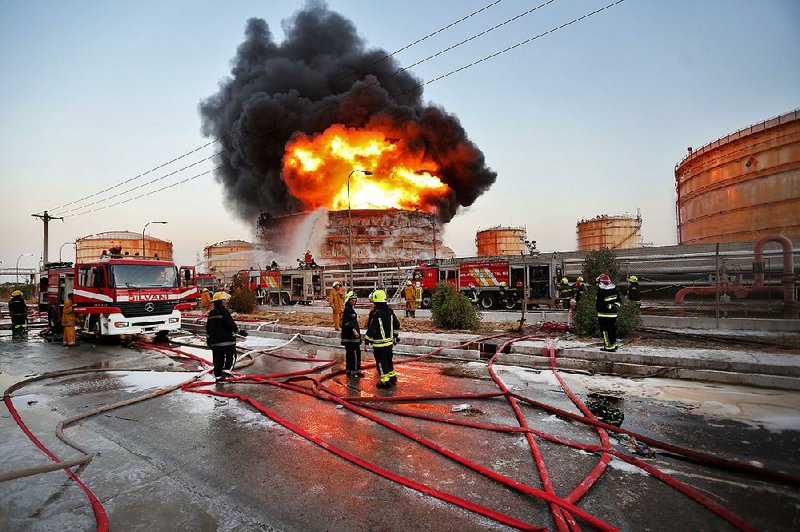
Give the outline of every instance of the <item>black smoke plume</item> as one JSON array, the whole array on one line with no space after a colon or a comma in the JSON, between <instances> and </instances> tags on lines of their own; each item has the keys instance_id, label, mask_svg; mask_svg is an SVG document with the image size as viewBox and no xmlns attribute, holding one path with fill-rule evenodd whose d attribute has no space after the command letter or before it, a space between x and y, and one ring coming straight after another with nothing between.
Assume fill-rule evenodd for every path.
<instances>
[{"instance_id":1,"label":"black smoke plume","mask_svg":"<svg viewBox=\"0 0 800 532\"><path fill-rule=\"evenodd\" d=\"M452 189L449 197L437 199L434 206L442 222L450 221L460 206L469 206L494 183L497 174L486 166L483 154L468 138L457 118L438 107L423 105L421 81L407 72L397 73L398 64L381 49L366 49L352 22L329 9L322 2L311 2L284 23L285 41L276 45L267 22L256 17L247 21L245 41L238 47L230 75L221 82L219 91L199 105L204 136L220 137L224 152L219 156L225 165L216 175L242 219L252 220L263 211L275 216L303 211L302 203L289 193L281 175L285 143L298 133L318 134L337 122L353 129L381 123L409 133L408 144L423 148L427 156L440 164L439 177Z\"/></svg>"}]
</instances>

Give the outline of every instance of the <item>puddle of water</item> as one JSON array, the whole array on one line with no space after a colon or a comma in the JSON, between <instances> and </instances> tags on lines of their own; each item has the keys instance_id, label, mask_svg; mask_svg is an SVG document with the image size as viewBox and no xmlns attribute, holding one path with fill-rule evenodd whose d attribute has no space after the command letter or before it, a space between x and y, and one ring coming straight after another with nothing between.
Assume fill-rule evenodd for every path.
<instances>
[{"instance_id":1,"label":"puddle of water","mask_svg":"<svg viewBox=\"0 0 800 532\"><path fill-rule=\"evenodd\" d=\"M118 377L122 385L129 391L140 391L171 386L190 379L192 375L188 373L158 372L109 372L109 374Z\"/></svg>"}]
</instances>

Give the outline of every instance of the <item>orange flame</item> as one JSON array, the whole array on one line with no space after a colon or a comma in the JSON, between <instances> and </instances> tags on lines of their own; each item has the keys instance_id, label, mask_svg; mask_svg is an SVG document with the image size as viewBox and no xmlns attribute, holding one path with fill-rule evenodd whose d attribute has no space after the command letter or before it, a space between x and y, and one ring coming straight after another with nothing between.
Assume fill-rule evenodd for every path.
<instances>
[{"instance_id":1,"label":"orange flame","mask_svg":"<svg viewBox=\"0 0 800 532\"><path fill-rule=\"evenodd\" d=\"M314 137L300 135L288 143L283 161L283 177L290 193L303 202L305 209L325 207L340 211L348 208L348 175L349 179L349 203L352 209L411 209L432 210L433 200L447 195L451 189L437 176L438 164L425 157L423 149L411 149L404 140L378 130L352 129L336 124ZM363 171L373 172L367 176Z\"/></svg>"}]
</instances>

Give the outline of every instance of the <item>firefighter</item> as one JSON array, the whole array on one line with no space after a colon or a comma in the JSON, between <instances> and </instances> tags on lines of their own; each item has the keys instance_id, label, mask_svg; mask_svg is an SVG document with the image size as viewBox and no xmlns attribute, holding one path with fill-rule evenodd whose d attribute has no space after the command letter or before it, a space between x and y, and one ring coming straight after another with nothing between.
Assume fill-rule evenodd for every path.
<instances>
[{"instance_id":1,"label":"firefighter","mask_svg":"<svg viewBox=\"0 0 800 532\"><path fill-rule=\"evenodd\" d=\"M328 295L328 300L331 307L333 316L332 315L335 330L340 330L342 319L342 315L344 308L344 298L343 289L338 281L335 281Z\"/></svg>"},{"instance_id":2,"label":"firefighter","mask_svg":"<svg viewBox=\"0 0 800 532\"><path fill-rule=\"evenodd\" d=\"M204 288L201 294L201 311L206 314L210 311L213 306L212 297L208 289Z\"/></svg>"},{"instance_id":3,"label":"firefighter","mask_svg":"<svg viewBox=\"0 0 800 532\"><path fill-rule=\"evenodd\" d=\"M604 345L601 351L613 352L617 351L616 336L616 320L618 311L621 305L621 300L619 292L608 274L603 274L597 277L598 286L596 306L599 327L603 337Z\"/></svg>"},{"instance_id":4,"label":"firefighter","mask_svg":"<svg viewBox=\"0 0 800 532\"><path fill-rule=\"evenodd\" d=\"M213 306L207 317L206 323L207 345L212 349L215 381L220 384L232 376L231 372L235 364L235 358L236 342L235 335L239 330L229 311L225 307L224 302L227 298L226 292L216 292L212 298ZM241 331L241 336L247 336L246 331Z\"/></svg>"},{"instance_id":5,"label":"firefighter","mask_svg":"<svg viewBox=\"0 0 800 532\"><path fill-rule=\"evenodd\" d=\"M411 280L406 281L406 285L403 291L403 297L406 303L405 312L405 317L415 317L416 303L416 296Z\"/></svg>"},{"instance_id":6,"label":"firefighter","mask_svg":"<svg viewBox=\"0 0 800 532\"><path fill-rule=\"evenodd\" d=\"M415 299L417 308L422 308L423 292L423 290L420 281L415 282Z\"/></svg>"},{"instance_id":7,"label":"firefighter","mask_svg":"<svg viewBox=\"0 0 800 532\"><path fill-rule=\"evenodd\" d=\"M627 294L627 298L632 302L639 306L641 298L639 285L637 276L631 275L628 279L629 284Z\"/></svg>"},{"instance_id":8,"label":"firefighter","mask_svg":"<svg viewBox=\"0 0 800 532\"><path fill-rule=\"evenodd\" d=\"M571 300L573 296L573 288L569 281L567 277L563 277L560 283L558 288L559 292L559 299L562 303L562 307L565 311L570 309Z\"/></svg>"},{"instance_id":9,"label":"firefighter","mask_svg":"<svg viewBox=\"0 0 800 532\"><path fill-rule=\"evenodd\" d=\"M385 290L374 290L372 298L375 307L369 314L365 339L365 343L373 345L373 352L376 362L376 367L378 371L379 381L376 386L383 389L388 388L396 384L397 378L393 368L393 345L399 342L399 335L400 323L393 311L387 304Z\"/></svg>"},{"instance_id":10,"label":"firefighter","mask_svg":"<svg viewBox=\"0 0 800 532\"><path fill-rule=\"evenodd\" d=\"M27 313L28 309L20 290L14 290L11 295L8 305L12 323L12 336L21 336L27 333Z\"/></svg>"},{"instance_id":11,"label":"firefighter","mask_svg":"<svg viewBox=\"0 0 800 532\"><path fill-rule=\"evenodd\" d=\"M479 293L474 284L470 284L467 292L467 296L472 303L472 304L477 306L478 305L479 297Z\"/></svg>"},{"instance_id":12,"label":"firefighter","mask_svg":"<svg viewBox=\"0 0 800 532\"><path fill-rule=\"evenodd\" d=\"M500 282L499 284L498 301L501 307L505 307L507 306L509 294L508 295L506 284L505 282Z\"/></svg>"},{"instance_id":13,"label":"firefighter","mask_svg":"<svg viewBox=\"0 0 800 532\"><path fill-rule=\"evenodd\" d=\"M69 293L63 307L61 321L63 328L63 345L67 347L71 347L76 345L76 327L78 320L78 318L74 310L73 293Z\"/></svg>"},{"instance_id":14,"label":"firefighter","mask_svg":"<svg viewBox=\"0 0 800 532\"><path fill-rule=\"evenodd\" d=\"M576 299L576 304L580 302L581 298L586 290L587 288L583 277L579 276L574 284L573 289L573 294L575 301Z\"/></svg>"},{"instance_id":15,"label":"firefighter","mask_svg":"<svg viewBox=\"0 0 800 532\"><path fill-rule=\"evenodd\" d=\"M345 296L343 314L341 326L341 342L346 351L346 372L348 377L360 378L364 376L360 369L361 365L361 335L355 305L357 301L357 297L353 291L349 291Z\"/></svg>"}]
</instances>

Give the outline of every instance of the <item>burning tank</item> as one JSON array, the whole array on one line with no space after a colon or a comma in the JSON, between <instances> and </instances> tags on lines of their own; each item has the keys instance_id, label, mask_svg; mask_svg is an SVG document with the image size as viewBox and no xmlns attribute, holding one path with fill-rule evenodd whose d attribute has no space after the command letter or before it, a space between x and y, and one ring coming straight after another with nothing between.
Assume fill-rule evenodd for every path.
<instances>
[{"instance_id":1,"label":"burning tank","mask_svg":"<svg viewBox=\"0 0 800 532\"><path fill-rule=\"evenodd\" d=\"M312 251L316 261L321 264L343 264L350 261L350 237L352 228L352 263L412 261L424 259L453 257L453 251L443 245L440 225L433 214L414 210L392 209L359 209L332 211L321 209L316 211L278 217L265 215L260 218L258 230L262 247L280 257L281 264L290 264L308 249Z\"/></svg>"}]
</instances>

